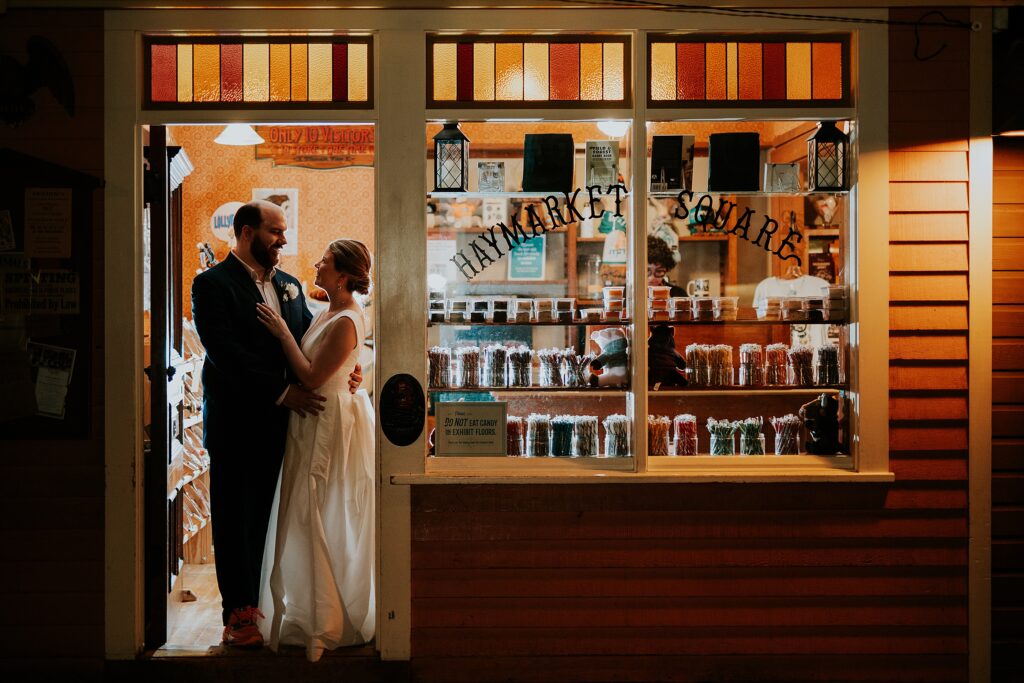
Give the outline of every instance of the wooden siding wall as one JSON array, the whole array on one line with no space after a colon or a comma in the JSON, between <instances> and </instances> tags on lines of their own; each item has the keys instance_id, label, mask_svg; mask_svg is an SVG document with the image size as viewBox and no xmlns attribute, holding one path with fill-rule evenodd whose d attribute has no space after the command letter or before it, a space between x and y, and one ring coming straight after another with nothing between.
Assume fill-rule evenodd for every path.
<instances>
[{"instance_id":1,"label":"wooden siding wall","mask_svg":"<svg viewBox=\"0 0 1024 683\"><path fill-rule=\"evenodd\" d=\"M413 490L413 668L421 681L608 680L962 681L967 679L967 271L968 35L966 31L921 29L922 53L944 42L948 46L931 62L915 61L913 31L899 26L890 32L891 245L890 458L897 480L891 487L818 485L476 486L421 486ZM914 21L924 10L893 11L894 18Z\"/></svg>"},{"instance_id":2,"label":"wooden siding wall","mask_svg":"<svg viewBox=\"0 0 1024 683\"><path fill-rule=\"evenodd\" d=\"M100 676L104 652L104 576L103 329L103 191L94 194L93 243L93 339L81 340L93 347L91 437L86 439L53 441L42 435L30 442L0 441L0 532L3 538L0 556L0 671L16 671L15 680L74 671L77 679L88 673ZM10 9L0 14L0 54L26 64L25 44L29 36L42 35L55 44L70 66L75 86L75 115L70 118L43 87L32 98L37 110L29 121L17 127L0 126L0 145L103 178L103 16L101 11L31 11Z\"/></svg>"},{"instance_id":3,"label":"wooden siding wall","mask_svg":"<svg viewBox=\"0 0 1024 683\"><path fill-rule=\"evenodd\" d=\"M1024 139L996 137L994 141L993 234L993 353L992 592L993 681L1024 681L1024 527Z\"/></svg>"}]
</instances>

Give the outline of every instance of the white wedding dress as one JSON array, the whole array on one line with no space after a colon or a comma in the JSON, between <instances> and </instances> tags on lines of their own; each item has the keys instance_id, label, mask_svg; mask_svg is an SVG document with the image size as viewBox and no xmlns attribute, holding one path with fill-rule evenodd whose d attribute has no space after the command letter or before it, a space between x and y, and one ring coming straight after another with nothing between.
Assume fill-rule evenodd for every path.
<instances>
[{"instance_id":1,"label":"white wedding dress","mask_svg":"<svg viewBox=\"0 0 1024 683\"><path fill-rule=\"evenodd\" d=\"M305 646L308 660L317 661L325 649L367 643L375 634L374 537L374 413L366 391L350 394L348 382L364 340L362 313L345 310L333 316L326 311L317 316L302 339L301 350L310 359L330 328L345 316L354 321L358 343L342 366L317 392L327 397L324 409L318 416L291 414L283 463L269 525L263 566L260 608L266 617L260 626L266 641L275 652L280 644Z\"/></svg>"}]
</instances>

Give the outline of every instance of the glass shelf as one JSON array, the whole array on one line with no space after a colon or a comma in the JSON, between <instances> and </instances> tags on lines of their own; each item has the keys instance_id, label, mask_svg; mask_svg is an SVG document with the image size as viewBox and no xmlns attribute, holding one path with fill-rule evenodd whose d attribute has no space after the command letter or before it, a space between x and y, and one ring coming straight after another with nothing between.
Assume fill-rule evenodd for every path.
<instances>
[{"instance_id":1,"label":"glass shelf","mask_svg":"<svg viewBox=\"0 0 1024 683\"><path fill-rule=\"evenodd\" d=\"M507 394L543 394L547 396L572 397L593 396L624 396L630 392L629 387L603 388L584 388L546 387L532 386L530 387L484 387L464 388L460 387L442 388L427 388L428 394L448 393L484 393Z\"/></svg>"},{"instance_id":2,"label":"glass shelf","mask_svg":"<svg viewBox=\"0 0 1024 683\"><path fill-rule=\"evenodd\" d=\"M819 321L799 320L766 319L746 318L740 318L736 320L694 320L690 319L676 320L648 320L648 326L654 326L667 325L671 326L686 325L806 325L810 324L817 325L845 325L850 323L849 319L823 320Z\"/></svg>"},{"instance_id":3,"label":"glass shelf","mask_svg":"<svg viewBox=\"0 0 1024 683\"><path fill-rule=\"evenodd\" d=\"M652 398L667 398L697 396L729 396L739 394L754 396L759 395L769 396L774 395L817 395L823 393L835 394L849 391L847 384L823 386L809 387L783 386L765 387L730 386L718 387L701 387L660 390L650 390L648 396Z\"/></svg>"},{"instance_id":4,"label":"glass shelf","mask_svg":"<svg viewBox=\"0 0 1024 683\"><path fill-rule=\"evenodd\" d=\"M583 320L575 320L571 322L555 321L533 322L519 322L515 321L501 322L428 322L428 327L498 327L521 326L526 327L545 326L549 327L558 326L627 326L631 324L631 320L626 319L622 320L601 320L597 321Z\"/></svg>"},{"instance_id":5,"label":"glass shelf","mask_svg":"<svg viewBox=\"0 0 1024 683\"><path fill-rule=\"evenodd\" d=\"M845 196L849 194L849 190L837 191L809 191L785 192L748 191L702 190L669 190L667 191L648 191L647 196L653 198L677 198L680 192L692 192L695 197L702 195L760 197L801 197L827 195L838 196Z\"/></svg>"},{"instance_id":6,"label":"glass shelf","mask_svg":"<svg viewBox=\"0 0 1024 683\"><path fill-rule=\"evenodd\" d=\"M426 196L430 199L452 198L459 199L480 199L495 198L518 199L543 199L550 196L560 197L564 195L563 190L550 190L548 191L514 192L490 192L468 191L463 192L445 191L428 192ZM574 187L568 196L572 197L576 190L580 190L579 198L590 197L586 187ZM616 193L596 192L592 195L596 198L614 198ZM625 198L632 195L628 189L619 193L619 198ZM675 197L677 193L670 196Z\"/></svg>"}]
</instances>

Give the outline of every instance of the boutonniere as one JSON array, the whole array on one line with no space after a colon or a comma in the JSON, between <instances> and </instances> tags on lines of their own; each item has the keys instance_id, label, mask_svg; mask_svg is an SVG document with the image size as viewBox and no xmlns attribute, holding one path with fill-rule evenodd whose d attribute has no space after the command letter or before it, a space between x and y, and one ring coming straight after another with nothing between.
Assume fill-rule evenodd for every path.
<instances>
[{"instance_id":1,"label":"boutonniere","mask_svg":"<svg viewBox=\"0 0 1024 683\"><path fill-rule=\"evenodd\" d=\"M293 283L288 283L283 286L282 302L289 302L298 298L299 294L299 288Z\"/></svg>"}]
</instances>

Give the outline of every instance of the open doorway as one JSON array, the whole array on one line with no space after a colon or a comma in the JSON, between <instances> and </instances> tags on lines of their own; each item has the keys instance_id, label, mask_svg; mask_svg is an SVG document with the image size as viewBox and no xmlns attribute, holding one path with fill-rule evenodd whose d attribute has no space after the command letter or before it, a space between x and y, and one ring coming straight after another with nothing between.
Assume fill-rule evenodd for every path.
<instances>
[{"instance_id":1,"label":"open doorway","mask_svg":"<svg viewBox=\"0 0 1024 683\"><path fill-rule=\"evenodd\" d=\"M233 224L235 212L246 203L259 198L281 207L286 222L285 245L276 268L296 278L312 317L328 309L326 292L314 285L317 264L329 243L342 237L361 241L373 254L375 226L374 126L367 124L244 125L242 132L256 137L225 140L225 125L172 125L151 127L144 136L147 146L145 321L144 345L148 379L166 377L168 381L148 385L146 417L149 440L146 469L146 646L168 656L221 653L222 611L216 572L217 552L211 526L212 499L209 455L204 444L203 384L202 373L206 352L193 320L192 286L196 276L229 258L236 241ZM363 378L361 388L373 397L374 355L373 296L360 296L363 340L358 352Z\"/></svg>"}]
</instances>

